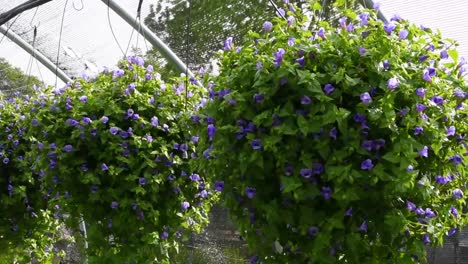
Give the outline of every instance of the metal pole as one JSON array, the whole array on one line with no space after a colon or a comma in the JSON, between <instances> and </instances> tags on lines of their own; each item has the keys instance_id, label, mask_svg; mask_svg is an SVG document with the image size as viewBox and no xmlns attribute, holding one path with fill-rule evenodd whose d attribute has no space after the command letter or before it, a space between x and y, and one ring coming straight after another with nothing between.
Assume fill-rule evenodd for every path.
<instances>
[{"instance_id":1,"label":"metal pole","mask_svg":"<svg viewBox=\"0 0 468 264\"><path fill-rule=\"evenodd\" d=\"M81 231L84 238L84 245L85 251L84 258L84 264L87 264L88 262L87 252L88 248L87 235L86 225L84 220L82 216L81 215L80 220L79 227Z\"/></svg>"},{"instance_id":2,"label":"metal pole","mask_svg":"<svg viewBox=\"0 0 468 264\"><path fill-rule=\"evenodd\" d=\"M145 25L143 24L140 25L135 18L129 13L117 4L117 2L113 0L100 0L107 5L117 14L136 30L141 30L144 36L157 50L161 52L164 57L171 63L175 64L179 71L183 73L187 72L190 77L194 77L194 74L189 70L185 64L172 50ZM202 85L197 81L198 86Z\"/></svg>"},{"instance_id":3,"label":"metal pole","mask_svg":"<svg viewBox=\"0 0 468 264\"><path fill-rule=\"evenodd\" d=\"M8 30L3 24L0 28L0 32L24 50L30 54L34 57L43 65L52 72L55 73L57 69L57 76L65 83L72 82L72 79L56 65L52 62L39 51L33 47L19 36L11 30L12 29Z\"/></svg>"}]
</instances>

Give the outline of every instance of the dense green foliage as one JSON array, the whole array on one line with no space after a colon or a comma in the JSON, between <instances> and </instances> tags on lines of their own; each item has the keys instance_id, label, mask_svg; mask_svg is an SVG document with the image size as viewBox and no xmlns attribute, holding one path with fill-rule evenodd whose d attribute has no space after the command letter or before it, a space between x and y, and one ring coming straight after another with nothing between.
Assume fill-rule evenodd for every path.
<instances>
[{"instance_id":1,"label":"dense green foliage","mask_svg":"<svg viewBox=\"0 0 468 264\"><path fill-rule=\"evenodd\" d=\"M467 149L464 136L467 131L465 102L467 88L462 77L467 63L459 59L453 43L428 29L417 27L397 17L388 23L375 20L375 10L365 10L358 14L346 9L335 27L322 20L312 32L303 28L308 19L292 6L285 6L287 21L280 17L264 23L262 33L251 32L246 44L227 38L221 60L221 73L210 86L210 100L199 116L203 123L200 142L205 160L200 160L199 168L217 180L217 186L224 186L223 198L235 222L246 239L253 254L252 262L279 263L408 263L425 258L425 245L441 243L444 236L453 234L467 222L463 212L465 185L467 178L465 167Z\"/></svg>"},{"instance_id":2,"label":"dense green foliage","mask_svg":"<svg viewBox=\"0 0 468 264\"><path fill-rule=\"evenodd\" d=\"M133 261L140 263L168 262L168 251L188 237L192 231L200 231L203 225L207 223L208 211L215 196L205 178L190 170L188 162L196 157L194 151L197 139L191 132L191 114L200 102L200 92L190 83L190 92L186 98L184 80L174 80L173 84L163 82L151 66L143 67L143 59L131 57L123 69L103 73L91 83L81 79L61 89L40 89L25 97L19 97L5 102L5 117L10 117L14 122L5 124L6 131L3 140L1 169L11 171L12 184L4 180L4 198L0 203L12 217L30 224L39 224L24 213L23 206L18 205L26 195L24 189L33 186L30 202L35 209L48 208L48 216L75 229L82 217L87 224L89 249L86 253L91 263L119 263ZM9 183L16 191L8 198L7 187ZM40 233L45 234L45 229L26 226ZM25 235L14 230L18 235L19 239ZM19 213L11 206L17 204ZM47 197L44 206L42 196ZM45 250L41 248L32 252ZM3 118L1 122L9 122Z\"/></svg>"}]
</instances>

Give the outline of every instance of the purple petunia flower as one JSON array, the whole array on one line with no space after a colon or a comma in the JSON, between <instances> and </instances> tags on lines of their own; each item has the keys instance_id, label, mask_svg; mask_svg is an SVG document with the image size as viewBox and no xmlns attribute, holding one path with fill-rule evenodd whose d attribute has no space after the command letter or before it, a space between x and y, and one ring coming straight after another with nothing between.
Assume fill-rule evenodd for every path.
<instances>
[{"instance_id":1,"label":"purple petunia flower","mask_svg":"<svg viewBox=\"0 0 468 264\"><path fill-rule=\"evenodd\" d=\"M307 105L311 104L311 100L312 102L311 98L305 95L304 94L301 98L301 104L303 105Z\"/></svg>"},{"instance_id":2,"label":"purple petunia flower","mask_svg":"<svg viewBox=\"0 0 468 264\"><path fill-rule=\"evenodd\" d=\"M459 155L455 155L449 158L449 160L453 162L456 165L458 165L462 163L463 161L461 156Z\"/></svg>"},{"instance_id":3,"label":"purple petunia flower","mask_svg":"<svg viewBox=\"0 0 468 264\"><path fill-rule=\"evenodd\" d=\"M420 157L424 157L427 158L428 156L428 148L429 147L425 146L418 152L418 154Z\"/></svg>"},{"instance_id":4,"label":"purple petunia flower","mask_svg":"<svg viewBox=\"0 0 468 264\"><path fill-rule=\"evenodd\" d=\"M389 70L390 68L390 62L388 60L384 60L382 63L383 67L385 70Z\"/></svg>"},{"instance_id":5,"label":"purple petunia flower","mask_svg":"<svg viewBox=\"0 0 468 264\"><path fill-rule=\"evenodd\" d=\"M335 140L337 139L337 132L338 132L336 128L337 127L334 127L330 130L329 135L329 136Z\"/></svg>"},{"instance_id":6,"label":"purple petunia flower","mask_svg":"<svg viewBox=\"0 0 468 264\"><path fill-rule=\"evenodd\" d=\"M386 142L385 141L384 139L376 139L378 140L373 140L372 143L372 147L376 150L378 150L384 147Z\"/></svg>"},{"instance_id":7,"label":"purple petunia flower","mask_svg":"<svg viewBox=\"0 0 468 264\"><path fill-rule=\"evenodd\" d=\"M151 125L154 127L157 127L159 125L159 121L157 117L155 116L153 116L150 121L151 121Z\"/></svg>"},{"instance_id":8,"label":"purple petunia flower","mask_svg":"<svg viewBox=\"0 0 468 264\"><path fill-rule=\"evenodd\" d=\"M363 26L364 26L368 25L368 21L370 14L366 12L364 12L359 15L360 21L360 25Z\"/></svg>"},{"instance_id":9,"label":"purple petunia flower","mask_svg":"<svg viewBox=\"0 0 468 264\"><path fill-rule=\"evenodd\" d=\"M446 178L440 175L436 175L435 177L435 181L438 183L436 184L443 185L445 184L450 181Z\"/></svg>"},{"instance_id":10,"label":"purple petunia flower","mask_svg":"<svg viewBox=\"0 0 468 264\"><path fill-rule=\"evenodd\" d=\"M304 67L305 65L305 60L304 56L301 57L295 60L296 62L297 63L298 63L300 67Z\"/></svg>"},{"instance_id":11,"label":"purple petunia flower","mask_svg":"<svg viewBox=\"0 0 468 264\"><path fill-rule=\"evenodd\" d=\"M117 135L117 134L119 131L120 130L116 127L111 127L109 130L112 135Z\"/></svg>"},{"instance_id":12,"label":"purple petunia flower","mask_svg":"<svg viewBox=\"0 0 468 264\"><path fill-rule=\"evenodd\" d=\"M390 34L395 30L396 26L395 22L391 21L384 24L384 29L387 34Z\"/></svg>"},{"instance_id":13,"label":"purple petunia flower","mask_svg":"<svg viewBox=\"0 0 468 264\"><path fill-rule=\"evenodd\" d=\"M216 181L215 184L215 190L219 192L222 192L224 189L224 181Z\"/></svg>"},{"instance_id":14,"label":"purple petunia flower","mask_svg":"<svg viewBox=\"0 0 468 264\"><path fill-rule=\"evenodd\" d=\"M413 203L409 201L407 201L406 203L406 207L409 211L413 211L412 212L416 210L416 205Z\"/></svg>"},{"instance_id":15,"label":"purple petunia flower","mask_svg":"<svg viewBox=\"0 0 468 264\"><path fill-rule=\"evenodd\" d=\"M436 76L436 69L431 67L427 68L423 70L423 74L422 77L425 81L430 82L432 81L432 77Z\"/></svg>"},{"instance_id":16,"label":"purple petunia flower","mask_svg":"<svg viewBox=\"0 0 468 264\"><path fill-rule=\"evenodd\" d=\"M100 117L102 118L100 119L102 123L106 124L109 120L110 119L106 116L102 116L104 117Z\"/></svg>"},{"instance_id":17,"label":"purple petunia flower","mask_svg":"<svg viewBox=\"0 0 468 264\"><path fill-rule=\"evenodd\" d=\"M429 234L424 234L422 237L422 242L425 244L429 244L431 241L428 235Z\"/></svg>"},{"instance_id":18,"label":"purple petunia flower","mask_svg":"<svg viewBox=\"0 0 468 264\"><path fill-rule=\"evenodd\" d=\"M65 145L63 148L63 149L65 152L69 152L73 151L73 146L71 145Z\"/></svg>"},{"instance_id":19,"label":"purple petunia flower","mask_svg":"<svg viewBox=\"0 0 468 264\"><path fill-rule=\"evenodd\" d=\"M454 136L456 132L456 130L455 126L451 126L447 129L446 134L446 136Z\"/></svg>"},{"instance_id":20,"label":"purple petunia flower","mask_svg":"<svg viewBox=\"0 0 468 264\"><path fill-rule=\"evenodd\" d=\"M358 49L358 51L360 55L361 56L365 55L367 53L367 49L363 48L365 47L360 46Z\"/></svg>"},{"instance_id":21,"label":"purple petunia flower","mask_svg":"<svg viewBox=\"0 0 468 264\"><path fill-rule=\"evenodd\" d=\"M274 59L274 65L275 67L279 67L280 66L282 61L284 57L285 51L283 48L279 48L278 51L273 53Z\"/></svg>"},{"instance_id":22,"label":"purple petunia flower","mask_svg":"<svg viewBox=\"0 0 468 264\"><path fill-rule=\"evenodd\" d=\"M263 67L263 66L262 62L257 62L256 67L257 70L261 70Z\"/></svg>"},{"instance_id":23,"label":"purple petunia flower","mask_svg":"<svg viewBox=\"0 0 468 264\"><path fill-rule=\"evenodd\" d=\"M332 189L330 187L326 186L324 186L321 191L323 196L325 200L329 200L331 197L332 193Z\"/></svg>"},{"instance_id":24,"label":"purple petunia flower","mask_svg":"<svg viewBox=\"0 0 468 264\"><path fill-rule=\"evenodd\" d=\"M127 131L122 131L124 130L120 131L119 132L120 137L124 139L128 138L129 134Z\"/></svg>"},{"instance_id":25,"label":"purple petunia flower","mask_svg":"<svg viewBox=\"0 0 468 264\"><path fill-rule=\"evenodd\" d=\"M67 118L66 123L71 126L75 126L79 125L79 122L76 120L72 119L68 119Z\"/></svg>"},{"instance_id":26,"label":"purple petunia flower","mask_svg":"<svg viewBox=\"0 0 468 264\"><path fill-rule=\"evenodd\" d=\"M249 187L247 186L245 191L246 195L249 199L253 199L256 194L256 189L252 187Z\"/></svg>"},{"instance_id":27,"label":"purple petunia flower","mask_svg":"<svg viewBox=\"0 0 468 264\"><path fill-rule=\"evenodd\" d=\"M368 227L366 221L363 221L359 227L358 229L359 231L363 231L363 232L367 233L368 229Z\"/></svg>"},{"instance_id":28,"label":"purple petunia flower","mask_svg":"<svg viewBox=\"0 0 468 264\"><path fill-rule=\"evenodd\" d=\"M440 51L440 58L443 59L447 59L449 57L448 52L447 50L444 50Z\"/></svg>"},{"instance_id":29,"label":"purple petunia flower","mask_svg":"<svg viewBox=\"0 0 468 264\"><path fill-rule=\"evenodd\" d=\"M186 201L181 204L181 208L184 212L186 210L190 207L190 203Z\"/></svg>"},{"instance_id":30,"label":"purple petunia flower","mask_svg":"<svg viewBox=\"0 0 468 264\"><path fill-rule=\"evenodd\" d=\"M312 169L306 168L300 170L300 174L303 178L308 179L312 176Z\"/></svg>"},{"instance_id":31,"label":"purple petunia flower","mask_svg":"<svg viewBox=\"0 0 468 264\"><path fill-rule=\"evenodd\" d=\"M88 117L83 117L82 120L84 124L89 124L93 121Z\"/></svg>"},{"instance_id":32,"label":"purple petunia flower","mask_svg":"<svg viewBox=\"0 0 468 264\"><path fill-rule=\"evenodd\" d=\"M387 82L387 85L388 89L392 90L396 89L399 85L399 82L397 78L393 77L394 78L390 78Z\"/></svg>"},{"instance_id":33,"label":"purple petunia flower","mask_svg":"<svg viewBox=\"0 0 468 264\"><path fill-rule=\"evenodd\" d=\"M453 206L452 205L449 211L451 215L452 214L454 217L458 218L459 214L458 215L458 210Z\"/></svg>"},{"instance_id":34,"label":"purple petunia flower","mask_svg":"<svg viewBox=\"0 0 468 264\"><path fill-rule=\"evenodd\" d=\"M324 172L324 167L321 163L317 163L317 162L312 164L312 173L315 175L319 175Z\"/></svg>"},{"instance_id":35,"label":"purple petunia flower","mask_svg":"<svg viewBox=\"0 0 468 264\"><path fill-rule=\"evenodd\" d=\"M254 139L251 141L251 145L252 149L257 150L261 150L262 148L262 143L261 139Z\"/></svg>"},{"instance_id":36,"label":"purple petunia flower","mask_svg":"<svg viewBox=\"0 0 468 264\"><path fill-rule=\"evenodd\" d=\"M340 19L339 17L339 21L338 19L340 25L342 28L346 28L347 24L346 25L347 18L345 17L341 17Z\"/></svg>"},{"instance_id":37,"label":"purple petunia flower","mask_svg":"<svg viewBox=\"0 0 468 264\"><path fill-rule=\"evenodd\" d=\"M140 178L139 179L139 184L142 185L146 185L147 183L147 182L146 178L142 177Z\"/></svg>"},{"instance_id":38,"label":"purple petunia flower","mask_svg":"<svg viewBox=\"0 0 468 264\"><path fill-rule=\"evenodd\" d=\"M345 212L345 216L347 216L351 217L353 214L353 208L351 207L352 208L348 208Z\"/></svg>"},{"instance_id":39,"label":"purple petunia flower","mask_svg":"<svg viewBox=\"0 0 468 264\"><path fill-rule=\"evenodd\" d=\"M208 192L205 190L203 190L199 193L200 197L204 198L208 197Z\"/></svg>"},{"instance_id":40,"label":"purple petunia flower","mask_svg":"<svg viewBox=\"0 0 468 264\"><path fill-rule=\"evenodd\" d=\"M328 95L332 93L334 90L335 89L333 85L331 84L326 84L323 89L325 93L326 94Z\"/></svg>"},{"instance_id":41,"label":"purple petunia flower","mask_svg":"<svg viewBox=\"0 0 468 264\"><path fill-rule=\"evenodd\" d=\"M423 127L419 126L416 126L414 129L414 135L418 135L422 134L424 130Z\"/></svg>"},{"instance_id":42,"label":"purple petunia flower","mask_svg":"<svg viewBox=\"0 0 468 264\"><path fill-rule=\"evenodd\" d=\"M216 132L217 131L215 126L212 124L208 124L207 129L207 133L209 137L209 141L212 141L214 136Z\"/></svg>"},{"instance_id":43,"label":"purple petunia flower","mask_svg":"<svg viewBox=\"0 0 468 264\"><path fill-rule=\"evenodd\" d=\"M169 234L165 231L163 231L160 235L161 240L166 240L169 236Z\"/></svg>"},{"instance_id":44,"label":"purple petunia flower","mask_svg":"<svg viewBox=\"0 0 468 264\"><path fill-rule=\"evenodd\" d=\"M422 98L426 97L425 96L426 90L423 88L417 88L416 91L416 95Z\"/></svg>"},{"instance_id":45,"label":"purple petunia flower","mask_svg":"<svg viewBox=\"0 0 468 264\"><path fill-rule=\"evenodd\" d=\"M361 169L364 170L371 170L374 166L371 159L368 159L364 160L361 164Z\"/></svg>"},{"instance_id":46,"label":"purple petunia flower","mask_svg":"<svg viewBox=\"0 0 468 264\"><path fill-rule=\"evenodd\" d=\"M418 207L417 209L416 207L415 213L420 216L424 216L425 214L425 210L420 207Z\"/></svg>"},{"instance_id":47,"label":"purple petunia flower","mask_svg":"<svg viewBox=\"0 0 468 264\"><path fill-rule=\"evenodd\" d=\"M366 116L364 114L358 113L354 115L353 120L357 123L362 123L366 121Z\"/></svg>"},{"instance_id":48,"label":"purple petunia flower","mask_svg":"<svg viewBox=\"0 0 468 264\"><path fill-rule=\"evenodd\" d=\"M467 93L459 89L456 89L453 94L455 96L461 99L463 99L467 97Z\"/></svg>"},{"instance_id":49,"label":"purple petunia flower","mask_svg":"<svg viewBox=\"0 0 468 264\"><path fill-rule=\"evenodd\" d=\"M373 141L371 140L365 140L361 143L361 147L368 151L371 151L373 148Z\"/></svg>"},{"instance_id":50,"label":"purple petunia flower","mask_svg":"<svg viewBox=\"0 0 468 264\"><path fill-rule=\"evenodd\" d=\"M400 31L399 34L399 38L403 40L407 38L409 33L407 30L404 29Z\"/></svg>"},{"instance_id":51,"label":"purple petunia flower","mask_svg":"<svg viewBox=\"0 0 468 264\"><path fill-rule=\"evenodd\" d=\"M259 104L260 103L264 100L264 95L262 94L255 93L257 94L254 94L253 98L255 102L255 103Z\"/></svg>"},{"instance_id":52,"label":"purple petunia flower","mask_svg":"<svg viewBox=\"0 0 468 264\"><path fill-rule=\"evenodd\" d=\"M107 165L104 163L102 163L101 166L101 170L103 171L107 171L109 169Z\"/></svg>"},{"instance_id":53,"label":"purple petunia flower","mask_svg":"<svg viewBox=\"0 0 468 264\"><path fill-rule=\"evenodd\" d=\"M273 25L270 21L267 21L263 23L263 29L267 32L271 32Z\"/></svg>"},{"instance_id":54,"label":"purple petunia flower","mask_svg":"<svg viewBox=\"0 0 468 264\"><path fill-rule=\"evenodd\" d=\"M319 230L319 228L315 226L313 226L309 228L307 232L308 235L311 236L316 236L314 235L318 234Z\"/></svg>"},{"instance_id":55,"label":"purple petunia flower","mask_svg":"<svg viewBox=\"0 0 468 264\"><path fill-rule=\"evenodd\" d=\"M381 3L377 1L373 1L373 8L377 10L381 9L380 8Z\"/></svg>"},{"instance_id":56,"label":"purple petunia flower","mask_svg":"<svg viewBox=\"0 0 468 264\"><path fill-rule=\"evenodd\" d=\"M296 19L292 16L288 16L287 20L287 24L288 26L292 26L295 20Z\"/></svg>"},{"instance_id":57,"label":"purple petunia flower","mask_svg":"<svg viewBox=\"0 0 468 264\"><path fill-rule=\"evenodd\" d=\"M225 40L224 45L224 50L231 50L233 49L232 45L233 37L229 37Z\"/></svg>"},{"instance_id":58,"label":"purple petunia flower","mask_svg":"<svg viewBox=\"0 0 468 264\"><path fill-rule=\"evenodd\" d=\"M430 57L427 55L423 55L419 57L419 60L421 63L428 59Z\"/></svg>"},{"instance_id":59,"label":"purple petunia flower","mask_svg":"<svg viewBox=\"0 0 468 264\"><path fill-rule=\"evenodd\" d=\"M464 195L462 191L458 188L457 188L453 190L453 199L455 199L455 200L463 198L463 194Z\"/></svg>"},{"instance_id":60,"label":"purple petunia flower","mask_svg":"<svg viewBox=\"0 0 468 264\"><path fill-rule=\"evenodd\" d=\"M457 228L453 227L455 228L451 228L447 233L447 236L450 237L454 235L457 231Z\"/></svg>"},{"instance_id":61,"label":"purple petunia flower","mask_svg":"<svg viewBox=\"0 0 468 264\"><path fill-rule=\"evenodd\" d=\"M427 107L423 104L417 103L416 106L416 110L419 112L423 112Z\"/></svg>"},{"instance_id":62,"label":"purple petunia flower","mask_svg":"<svg viewBox=\"0 0 468 264\"><path fill-rule=\"evenodd\" d=\"M82 96L80 96L79 99L82 103L86 103L88 99L88 97L84 95Z\"/></svg>"},{"instance_id":63,"label":"purple petunia flower","mask_svg":"<svg viewBox=\"0 0 468 264\"><path fill-rule=\"evenodd\" d=\"M365 104L366 104L366 105L371 103L372 101L372 99L369 93L367 92L363 93L360 96L361 101Z\"/></svg>"},{"instance_id":64,"label":"purple petunia flower","mask_svg":"<svg viewBox=\"0 0 468 264\"><path fill-rule=\"evenodd\" d=\"M119 208L117 207L119 206L118 202L114 201L112 203L111 201L111 206L109 206L113 209Z\"/></svg>"},{"instance_id":65,"label":"purple petunia flower","mask_svg":"<svg viewBox=\"0 0 468 264\"><path fill-rule=\"evenodd\" d=\"M197 174L191 174L189 177L190 180L193 181L197 182L201 180L200 176Z\"/></svg>"},{"instance_id":66,"label":"purple petunia flower","mask_svg":"<svg viewBox=\"0 0 468 264\"><path fill-rule=\"evenodd\" d=\"M120 77L124 75L124 70L120 69L116 69L118 70L113 71L113 79L118 78L116 77Z\"/></svg>"},{"instance_id":67,"label":"purple petunia flower","mask_svg":"<svg viewBox=\"0 0 468 264\"><path fill-rule=\"evenodd\" d=\"M317 34L320 38L324 39L326 38L325 34L325 30L322 26L318 31Z\"/></svg>"},{"instance_id":68,"label":"purple petunia flower","mask_svg":"<svg viewBox=\"0 0 468 264\"><path fill-rule=\"evenodd\" d=\"M426 218L432 218L436 217L436 213L429 208L426 208L425 213Z\"/></svg>"},{"instance_id":69,"label":"purple petunia flower","mask_svg":"<svg viewBox=\"0 0 468 264\"><path fill-rule=\"evenodd\" d=\"M445 99L441 96L433 96L431 99L431 100L434 104L439 105L443 104L444 100Z\"/></svg>"}]
</instances>

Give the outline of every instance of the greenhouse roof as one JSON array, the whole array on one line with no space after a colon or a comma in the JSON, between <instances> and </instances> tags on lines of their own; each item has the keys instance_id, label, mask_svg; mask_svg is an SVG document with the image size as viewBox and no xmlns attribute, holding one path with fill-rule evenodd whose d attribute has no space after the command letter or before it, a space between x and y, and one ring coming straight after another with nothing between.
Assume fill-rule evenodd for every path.
<instances>
[{"instance_id":1,"label":"greenhouse roof","mask_svg":"<svg viewBox=\"0 0 468 264\"><path fill-rule=\"evenodd\" d=\"M14 33L51 61L55 65L57 61L59 70L53 71L47 70L43 65L31 59L31 55L7 38L0 38L0 57L6 58L8 62L26 72L36 76L48 83L61 85L64 83L54 74L62 70L65 75L72 77L97 74L104 66L112 66L125 55L134 54L137 49L139 54L145 54L152 46L145 38L142 27L134 28L106 5L107 0L53 0L45 4L22 13L9 21L3 27ZM391 17L396 14L417 24L421 24L428 27L441 29L443 36L457 40L460 44L459 51L462 56L468 56L468 36L462 28L468 23L468 1L460 0L443 1L431 0L381 0L381 10L386 17ZM139 1L133 0L120 0L114 2L127 12L139 25L143 25L143 20L149 13L151 4L156 5L158 1L143 1L141 12L141 19L137 19L137 13ZM0 14L28 1L23 0L0 0ZM35 28L37 33L35 37Z\"/></svg>"}]
</instances>

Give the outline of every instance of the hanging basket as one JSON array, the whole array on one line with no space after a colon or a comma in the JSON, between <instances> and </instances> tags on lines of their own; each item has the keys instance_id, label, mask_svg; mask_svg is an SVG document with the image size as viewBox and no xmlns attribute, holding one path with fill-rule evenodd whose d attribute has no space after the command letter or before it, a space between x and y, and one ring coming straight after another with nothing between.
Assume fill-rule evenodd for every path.
<instances>
[{"instance_id":1,"label":"hanging basket","mask_svg":"<svg viewBox=\"0 0 468 264\"><path fill-rule=\"evenodd\" d=\"M278 13L285 15L263 24L264 31L260 33L251 32L245 45L235 46L235 40L227 38L221 60L221 73L212 80L209 102L199 117L203 122L201 142L204 159L200 160L199 168L217 180L215 186L222 190L225 204L251 250L253 263L404 263L425 259L425 245L440 244L444 237L453 235L465 224L462 209L467 178L465 167L467 149L464 137L467 128L465 102L467 88L462 76L466 68L465 60L459 60L453 42L426 28L414 26L397 16L387 23L375 20L375 10L366 10L358 14L347 9L335 28L325 21L312 26L312 30L306 29L307 22L300 10L291 5Z\"/></svg>"}]
</instances>

